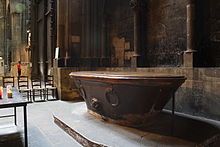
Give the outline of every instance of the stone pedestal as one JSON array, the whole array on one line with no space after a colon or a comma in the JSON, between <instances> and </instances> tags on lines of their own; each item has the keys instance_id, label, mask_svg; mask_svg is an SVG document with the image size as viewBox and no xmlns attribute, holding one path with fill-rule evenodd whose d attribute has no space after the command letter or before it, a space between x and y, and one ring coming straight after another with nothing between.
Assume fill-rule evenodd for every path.
<instances>
[{"instance_id":1,"label":"stone pedestal","mask_svg":"<svg viewBox=\"0 0 220 147\"><path fill-rule=\"evenodd\" d=\"M67 101L73 100L77 100L82 99L79 94L74 83L74 80L70 78L69 74L74 71L77 71L77 69L73 67L72 68L64 67L57 67L59 68L54 68L53 71L55 86L57 87L58 91L58 96L60 100L69 100ZM57 61L56 59L55 63Z\"/></svg>"}]
</instances>

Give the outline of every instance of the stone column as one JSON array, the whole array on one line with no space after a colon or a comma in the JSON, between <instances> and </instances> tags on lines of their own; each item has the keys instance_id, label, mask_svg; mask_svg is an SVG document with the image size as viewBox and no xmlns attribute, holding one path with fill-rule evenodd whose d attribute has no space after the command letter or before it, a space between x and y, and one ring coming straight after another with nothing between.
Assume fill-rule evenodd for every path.
<instances>
[{"instance_id":1,"label":"stone column","mask_svg":"<svg viewBox=\"0 0 220 147\"><path fill-rule=\"evenodd\" d=\"M84 43L85 45L85 51L84 56L81 57L85 57L87 58L91 57L91 39L90 41L91 32L90 28L91 24L91 13L90 15L91 9L91 0L84 0L85 2L84 16L85 18L83 30L85 30L84 33L86 34L82 34L82 37L85 36L84 39L83 45Z\"/></svg>"},{"instance_id":2,"label":"stone column","mask_svg":"<svg viewBox=\"0 0 220 147\"><path fill-rule=\"evenodd\" d=\"M36 75L39 74L39 63L38 65L39 59L39 53L38 46L39 48L38 41L38 37L37 20L37 3L35 1L31 1L31 9L30 7L31 15L31 27L30 25L31 33L31 55L32 71L31 69L32 75Z\"/></svg>"},{"instance_id":3,"label":"stone column","mask_svg":"<svg viewBox=\"0 0 220 147\"><path fill-rule=\"evenodd\" d=\"M138 61L143 54L144 44L143 46L144 40L144 36L143 38L145 32L143 31L144 29L144 20L145 20L144 16L144 11L146 7L146 3L145 0L130 0L130 5L134 12L134 53L132 61L132 67L137 67L138 65Z\"/></svg>"},{"instance_id":4,"label":"stone column","mask_svg":"<svg viewBox=\"0 0 220 147\"><path fill-rule=\"evenodd\" d=\"M76 11L74 7L73 2L72 0L58 0L57 3L57 48L58 46L60 50L60 54L57 65L59 67L73 67L75 64L75 58L74 60L71 53L73 52L73 51L71 47L72 41L72 31L75 26L72 25L74 24L71 24L72 19L75 19L71 16L73 16L74 11ZM76 16L79 17L81 16Z\"/></svg>"},{"instance_id":5,"label":"stone column","mask_svg":"<svg viewBox=\"0 0 220 147\"><path fill-rule=\"evenodd\" d=\"M80 57L83 58L81 57L85 57L87 56L86 52L87 52L86 44L87 38L86 40L86 35L88 32L86 30L86 26L88 22L87 22L86 18L87 14L86 9L87 11L87 0L82 0L82 32L81 43L82 41L81 46L81 53Z\"/></svg>"},{"instance_id":6,"label":"stone column","mask_svg":"<svg viewBox=\"0 0 220 147\"><path fill-rule=\"evenodd\" d=\"M101 45L101 58L105 58L108 57L108 48L106 44L107 44L107 36L106 38L107 34L107 22L106 22L108 18L107 19L106 10L105 11L106 7L109 7L106 5L106 1L103 1L102 5L103 7L101 9L101 36L100 34L101 38L100 37L101 41L100 39Z\"/></svg>"},{"instance_id":7,"label":"stone column","mask_svg":"<svg viewBox=\"0 0 220 147\"><path fill-rule=\"evenodd\" d=\"M81 51L77 45L79 45L81 41L81 28L78 26L81 26L80 21L81 8L80 5L82 1L80 0L57 0L57 47L61 48L60 49L60 52L58 60L54 60L54 66L53 73L55 81L55 84L58 90L58 95L61 100L69 100L74 99L79 97L77 89L74 84L74 80L69 77L69 73L77 70L78 69L74 67L76 64L76 58L80 58L77 51ZM89 1L91 0L85 0L85 2Z\"/></svg>"},{"instance_id":8,"label":"stone column","mask_svg":"<svg viewBox=\"0 0 220 147\"><path fill-rule=\"evenodd\" d=\"M184 53L184 66L187 67L193 67L195 66L195 62L197 50L195 50L195 20L196 20L195 15L195 4L194 0L191 0L187 6L186 5L187 13L187 49Z\"/></svg>"},{"instance_id":9,"label":"stone column","mask_svg":"<svg viewBox=\"0 0 220 147\"><path fill-rule=\"evenodd\" d=\"M66 16L68 12L66 6L66 2L69 0L58 0L57 3L57 46L59 49L59 60L58 58L56 65L55 63L55 68L56 66L59 67L64 67L65 65L65 61L66 51L65 38L66 40L65 36L68 35L66 30Z\"/></svg>"}]
</instances>

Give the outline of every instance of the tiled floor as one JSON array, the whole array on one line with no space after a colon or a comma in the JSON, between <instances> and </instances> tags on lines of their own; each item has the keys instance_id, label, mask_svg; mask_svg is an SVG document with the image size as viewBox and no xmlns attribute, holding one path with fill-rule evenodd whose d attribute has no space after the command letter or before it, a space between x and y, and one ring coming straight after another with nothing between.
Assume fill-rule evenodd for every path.
<instances>
[{"instance_id":1,"label":"tiled floor","mask_svg":"<svg viewBox=\"0 0 220 147\"><path fill-rule=\"evenodd\" d=\"M44 102L34 103L28 104L28 137L29 147L78 147L82 146L80 145L72 138L56 125L53 121L53 112L56 111L62 111L62 107L63 108L70 103L67 102L55 101L47 101L49 102ZM22 108L17 108L17 111L18 127L15 127L13 123L13 118L1 118L0 121L0 147L22 147L23 145L23 113ZM13 113L13 109L0 109L0 115L3 115Z\"/></svg>"}]
</instances>

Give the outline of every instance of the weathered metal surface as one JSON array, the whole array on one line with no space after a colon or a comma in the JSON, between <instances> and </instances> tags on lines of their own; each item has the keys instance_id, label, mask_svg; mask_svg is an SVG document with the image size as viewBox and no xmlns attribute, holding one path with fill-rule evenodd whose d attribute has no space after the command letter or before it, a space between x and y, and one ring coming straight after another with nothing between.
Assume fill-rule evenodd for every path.
<instances>
[{"instance_id":1,"label":"weathered metal surface","mask_svg":"<svg viewBox=\"0 0 220 147\"><path fill-rule=\"evenodd\" d=\"M106 72L74 72L69 75L74 78L76 85L79 89L82 96L85 100L90 113L94 114L97 116L101 115L102 118L124 125L131 126L138 126L142 125L159 113L170 99L172 94L176 91L179 86L187 79L183 76L177 76L157 74L143 73L128 73Z\"/></svg>"}]
</instances>

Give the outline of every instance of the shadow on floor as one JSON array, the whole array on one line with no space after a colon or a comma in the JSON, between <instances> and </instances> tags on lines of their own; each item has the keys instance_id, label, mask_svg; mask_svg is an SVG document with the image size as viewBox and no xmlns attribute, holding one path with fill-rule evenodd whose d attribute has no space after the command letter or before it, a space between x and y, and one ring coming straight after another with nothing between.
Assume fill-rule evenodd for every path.
<instances>
[{"instance_id":1,"label":"shadow on floor","mask_svg":"<svg viewBox=\"0 0 220 147\"><path fill-rule=\"evenodd\" d=\"M62 100L68 103L73 103L86 102L82 99L84 98L78 97L80 98L74 98L74 100Z\"/></svg>"},{"instance_id":2,"label":"shadow on floor","mask_svg":"<svg viewBox=\"0 0 220 147\"><path fill-rule=\"evenodd\" d=\"M192 118L184 116L180 116L176 115L175 116L172 123L172 115L168 112L162 112L153 120L149 122L148 122L146 126L141 128L137 128L140 130L158 134L168 136L172 136L176 137L193 142L197 144L209 145L220 146L220 131L218 127L212 124L202 121L196 120Z\"/></svg>"},{"instance_id":3,"label":"shadow on floor","mask_svg":"<svg viewBox=\"0 0 220 147\"><path fill-rule=\"evenodd\" d=\"M23 139L22 137L23 135L15 129L13 128L9 128L11 129L5 129L3 132L1 129L0 140L0 146L3 147L23 147L24 145L22 141Z\"/></svg>"}]
</instances>

